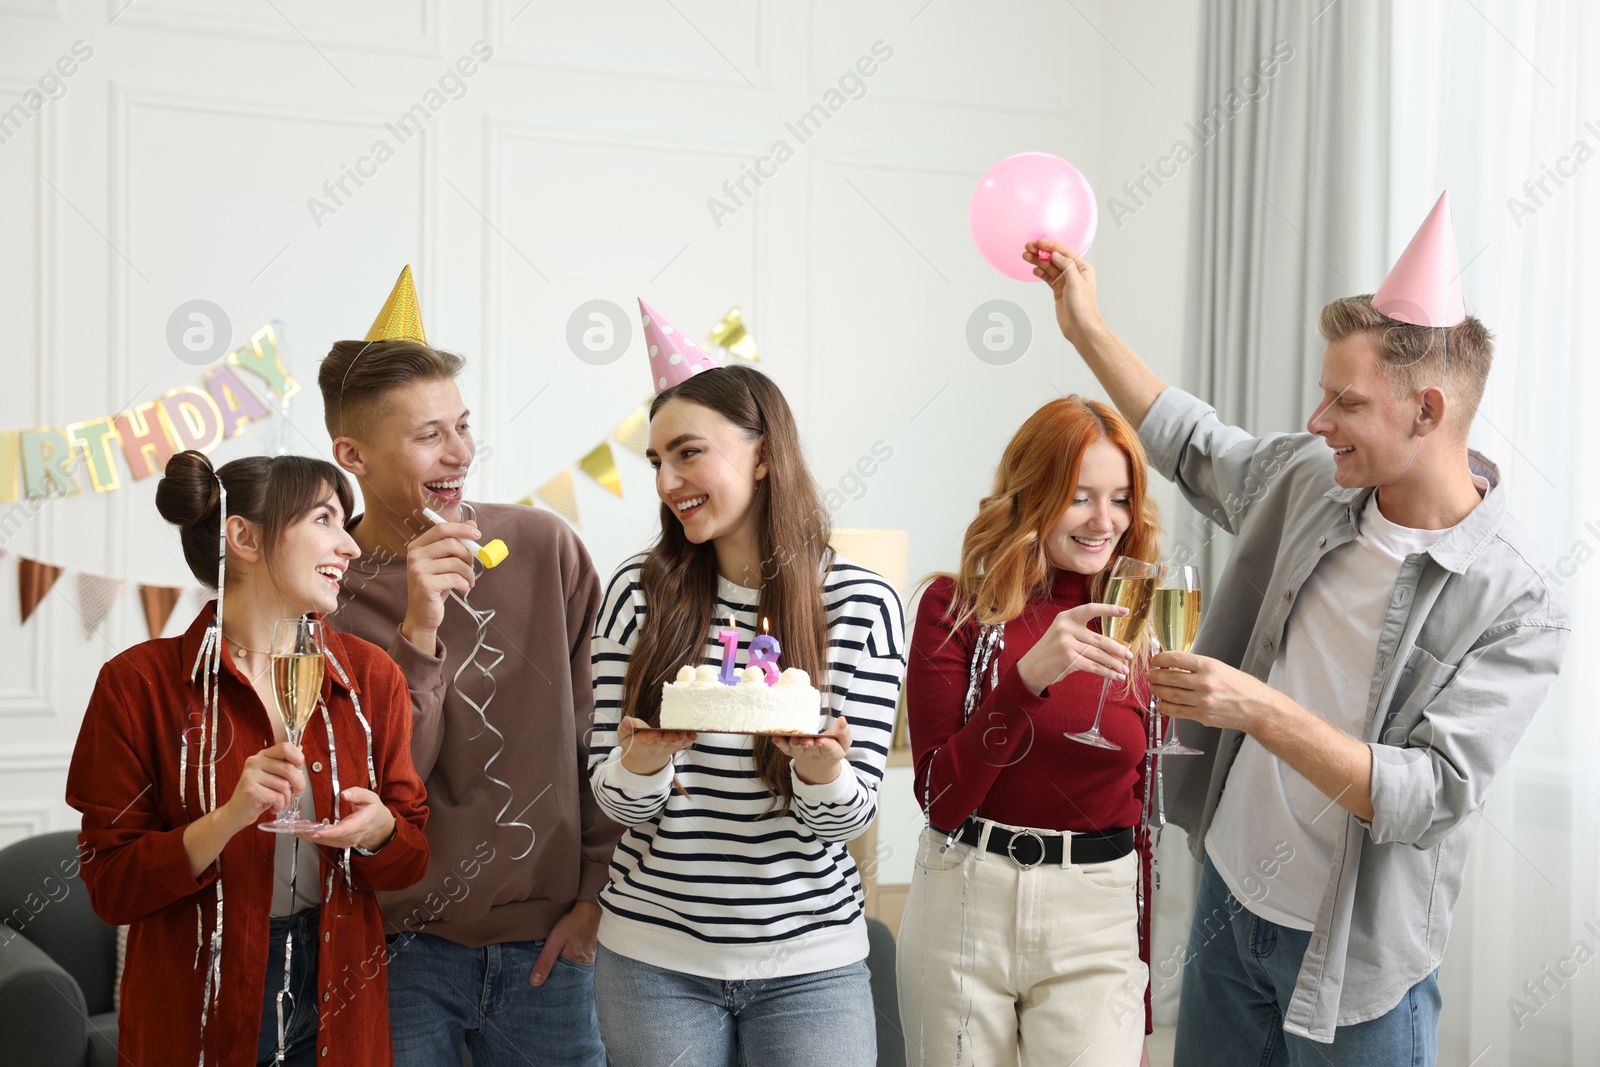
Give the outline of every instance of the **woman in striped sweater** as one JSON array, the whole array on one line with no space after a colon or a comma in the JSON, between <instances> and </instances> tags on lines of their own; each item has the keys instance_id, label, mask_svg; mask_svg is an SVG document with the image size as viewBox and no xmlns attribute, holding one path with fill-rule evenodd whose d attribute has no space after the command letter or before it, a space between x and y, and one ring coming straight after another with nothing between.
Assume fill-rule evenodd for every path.
<instances>
[{"instance_id":1,"label":"woman in striped sweater","mask_svg":"<svg viewBox=\"0 0 1600 1067\"><path fill-rule=\"evenodd\" d=\"M828 548L829 521L805 465L792 415L776 385L753 368L710 369L660 393L652 404L649 453L662 503L660 537L650 552L625 562L610 582L593 641L595 715L589 766L595 797L608 814L628 827L616 851L602 906L595 990L603 1040L614 1067L658 1067L664 1063L871 1066L877 1057L861 883L847 846L874 818L904 666L902 606L893 588L875 574L838 557ZM804 669L820 684L833 719L821 740L785 740L718 734L638 734L634 731L658 723L662 687L682 665L720 661L716 631L734 617L745 649L764 616L783 642L783 665Z\"/></svg>"}]
</instances>

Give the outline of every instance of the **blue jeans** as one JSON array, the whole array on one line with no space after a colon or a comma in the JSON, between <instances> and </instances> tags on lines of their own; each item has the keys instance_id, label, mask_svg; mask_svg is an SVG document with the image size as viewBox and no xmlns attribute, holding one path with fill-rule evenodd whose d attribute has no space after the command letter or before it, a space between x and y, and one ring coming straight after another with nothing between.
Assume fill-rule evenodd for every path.
<instances>
[{"instance_id":1,"label":"blue jeans","mask_svg":"<svg viewBox=\"0 0 1600 1067\"><path fill-rule=\"evenodd\" d=\"M257 1063L274 1063L277 1049L277 997L284 987L284 962L286 946L292 938L290 995L283 998L285 1029L285 1064L289 1067L309 1067L317 1062L318 1011L316 998L318 951L317 937L320 909L313 907L289 916L271 918L263 1005L256 1057Z\"/></svg>"},{"instance_id":2,"label":"blue jeans","mask_svg":"<svg viewBox=\"0 0 1600 1067\"><path fill-rule=\"evenodd\" d=\"M428 933L390 936L388 972L391 1037L395 1067L443 1067L460 1064L463 1044L471 1052L473 1067L604 1067L605 1058L594 1010L594 968L559 956L543 986L530 986L528 979L544 941L505 942L474 949Z\"/></svg>"},{"instance_id":3,"label":"blue jeans","mask_svg":"<svg viewBox=\"0 0 1600 1067\"><path fill-rule=\"evenodd\" d=\"M877 1058L875 1018L869 972L864 961L828 971L769 979L723 981L662 969L610 951L602 945L598 950L595 989L597 1007L610 1067L845 1067L874 1067Z\"/></svg>"},{"instance_id":4,"label":"blue jeans","mask_svg":"<svg viewBox=\"0 0 1600 1067\"><path fill-rule=\"evenodd\" d=\"M1437 1031L1441 1002L1436 971L1414 985L1393 1009L1375 1020L1337 1028L1332 1044L1323 1044L1283 1032L1283 1021L1311 934L1257 918L1231 894L1208 857L1204 863L1184 969L1174 1060L1177 1067L1434 1067L1437 1053Z\"/></svg>"}]
</instances>

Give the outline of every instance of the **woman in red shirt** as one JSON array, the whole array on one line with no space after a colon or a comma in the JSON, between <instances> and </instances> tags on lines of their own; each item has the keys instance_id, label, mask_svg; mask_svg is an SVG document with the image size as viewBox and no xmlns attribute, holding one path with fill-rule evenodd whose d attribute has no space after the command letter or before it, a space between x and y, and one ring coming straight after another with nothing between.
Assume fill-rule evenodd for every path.
<instances>
[{"instance_id":1,"label":"woman in red shirt","mask_svg":"<svg viewBox=\"0 0 1600 1067\"><path fill-rule=\"evenodd\" d=\"M1147 849L1141 827L1147 735L1140 664L1147 641L1128 650L1097 631L1095 617L1127 612L1100 601L1115 557L1156 558L1158 533L1154 506L1146 497L1146 460L1134 430L1107 405L1072 396L1047 403L1025 422L1005 450L992 491L965 533L959 573L935 578L920 600L907 675L907 704L918 800L928 817L900 931L898 975L904 1033L910 1062L1108 1065L1130 1067L1141 1060L1148 979L1136 888ZM1105 678L1113 679L1100 729L1120 750L1092 748L1064 736L1089 729Z\"/></svg>"},{"instance_id":2,"label":"woman in red shirt","mask_svg":"<svg viewBox=\"0 0 1600 1067\"><path fill-rule=\"evenodd\" d=\"M352 503L349 487L332 463L291 455L237 459L215 472L202 453L174 455L157 490L157 509L180 529L185 556L196 578L221 592L181 637L145 641L104 664L90 699L68 775L67 802L82 813L81 874L95 911L108 923L130 925L119 1018L119 1052L135 1064L390 1063L384 937L374 892L410 886L426 869L424 792L409 755L410 701L402 674L380 648L327 629L325 682L300 747L289 744L273 699L268 654L276 620L335 610L342 573L359 552L342 525ZM259 832L254 826L308 784L304 804L324 826L301 836ZM218 566L226 511L225 567Z\"/></svg>"}]
</instances>

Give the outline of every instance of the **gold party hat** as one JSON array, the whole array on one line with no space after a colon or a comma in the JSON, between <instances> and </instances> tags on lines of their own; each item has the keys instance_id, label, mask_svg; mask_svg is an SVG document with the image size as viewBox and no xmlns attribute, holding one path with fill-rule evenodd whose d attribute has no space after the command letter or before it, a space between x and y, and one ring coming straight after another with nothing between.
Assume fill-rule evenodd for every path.
<instances>
[{"instance_id":1,"label":"gold party hat","mask_svg":"<svg viewBox=\"0 0 1600 1067\"><path fill-rule=\"evenodd\" d=\"M395 339L412 340L427 343L416 295L411 269L408 263L402 270L387 300L364 338L368 342Z\"/></svg>"}]
</instances>

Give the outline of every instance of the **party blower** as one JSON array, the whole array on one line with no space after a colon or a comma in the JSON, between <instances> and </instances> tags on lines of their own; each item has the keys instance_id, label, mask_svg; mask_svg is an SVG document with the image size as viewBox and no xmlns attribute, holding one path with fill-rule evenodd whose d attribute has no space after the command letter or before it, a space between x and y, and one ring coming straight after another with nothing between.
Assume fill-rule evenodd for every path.
<instances>
[{"instance_id":1,"label":"party blower","mask_svg":"<svg viewBox=\"0 0 1600 1067\"><path fill-rule=\"evenodd\" d=\"M501 539L494 539L486 545L481 545L474 541L462 538L463 543L486 568L494 568L508 557L508 548ZM431 509L423 508L423 515L436 525L444 524L446 520Z\"/></svg>"}]
</instances>

